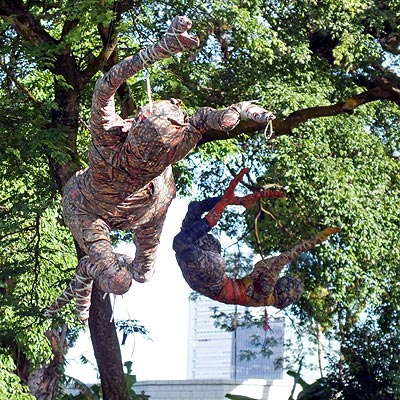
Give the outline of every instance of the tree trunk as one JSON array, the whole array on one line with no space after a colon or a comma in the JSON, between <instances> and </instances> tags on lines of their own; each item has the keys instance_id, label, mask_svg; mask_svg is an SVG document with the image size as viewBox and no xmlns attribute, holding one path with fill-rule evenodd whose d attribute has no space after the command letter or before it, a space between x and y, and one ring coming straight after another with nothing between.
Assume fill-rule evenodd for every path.
<instances>
[{"instance_id":1,"label":"tree trunk","mask_svg":"<svg viewBox=\"0 0 400 400\"><path fill-rule=\"evenodd\" d=\"M89 324L94 352L99 370L104 399L128 400L128 392L126 386L120 349L114 323L110 321L112 312L109 298L103 299L103 293L94 284ZM70 177L79 169L76 148L76 140L79 123L78 119L80 103L80 80L76 65L70 54L60 56L55 65L55 74L63 76L66 81L71 87L66 88L64 84L56 85L55 98L59 107L52 117L52 123L63 136L62 143L66 143L66 151L70 157L70 162L62 163L56 161L51 163L53 172L61 192ZM84 255L81 249L77 248L78 259Z\"/></svg>"},{"instance_id":2,"label":"tree trunk","mask_svg":"<svg viewBox=\"0 0 400 400\"><path fill-rule=\"evenodd\" d=\"M15 350L16 371L23 384L28 386L31 394L38 400L57 400L57 394L58 384L60 373L60 367L63 361L63 358L67 348L66 333L67 335L67 325L65 324L59 328L61 329L51 329L46 332L46 336L50 343L54 357L48 364L44 363L35 367L35 369L32 369L32 365L20 348L16 349Z\"/></svg>"},{"instance_id":3,"label":"tree trunk","mask_svg":"<svg viewBox=\"0 0 400 400\"><path fill-rule=\"evenodd\" d=\"M64 81L59 82L59 78L55 78L55 98L58 108L52 112L51 121L51 128L57 131L57 141L60 146L61 153L68 157L68 161L64 160L58 160L49 155L50 166L58 188L61 193L63 188L69 179L76 171L80 169L80 165L77 150L77 136L79 128L80 92L80 79L77 68L72 56L68 54L61 54L55 63L54 70L55 77L62 76ZM67 88L65 83L68 84Z\"/></svg>"},{"instance_id":4,"label":"tree trunk","mask_svg":"<svg viewBox=\"0 0 400 400\"><path fill-rule=\"evenodd\" d=\"M109 295L103 300L104 293L94 283L92 294L89 324L94 352L97 362L100 374L102 391L104 400L129 400L126 382L122 364L122 359L117 335L115 326L112 320L112 309Z\"/></svg>"}]
</instances>

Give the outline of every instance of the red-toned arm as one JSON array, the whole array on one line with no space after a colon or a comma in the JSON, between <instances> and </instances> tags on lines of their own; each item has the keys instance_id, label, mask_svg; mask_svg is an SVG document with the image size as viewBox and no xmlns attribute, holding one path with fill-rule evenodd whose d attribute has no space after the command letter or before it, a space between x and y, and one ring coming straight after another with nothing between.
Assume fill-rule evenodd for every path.
<instances>
[{"instance_id":1,"label":"red-toned arm","mask_svg":"<svg viewBox=\"0 0 400 400\"><path fill-rule=\"evenodd\" d=\"M216 225L221 217L225 209L229 205L239 205L243 206L248 209L252 207L257 203L259 199L264 198L280 198L284 195L282 191L264 190L252 193L243 197L238 197L234 195L234 191L236 187L243 178L243 177L249 170L248 168L244 168L231 182L228 187L225 191L221 199L205 217L207 221L210 225L212 227Z\"/></svg>"},{"instance_id":2,"label":"red-toned arm","mask_svg":"<svg viewBox=\"0 0 400 400\"><path fill-rule=\"evenodd\" d=\"M213 208L213 209L208 212L205 218L211 227L215 226L218 222L222 215L225 209L228 205L232 204L235 198L234 193L235 188L239 184L243 177L249 170L248 168L244 168L230 183L228 187L225 191L221 199Z\"/></svg>"},{"instance_id":3,"label":"red-toned arm","mask_svg":"<svg viewBox=\"0 0 400 400\"><path fill-rule=\"evenodd\" d=\"M271 198L269 199L278 198L282 198L284 195L283 191L265 190L260 190L262 191L252 193L246 196L242 197L235 197L232 203L230 204L235 205L240 205L246 208L247 209L251 208L262 198Z\"/></svg>"}]
</instances>

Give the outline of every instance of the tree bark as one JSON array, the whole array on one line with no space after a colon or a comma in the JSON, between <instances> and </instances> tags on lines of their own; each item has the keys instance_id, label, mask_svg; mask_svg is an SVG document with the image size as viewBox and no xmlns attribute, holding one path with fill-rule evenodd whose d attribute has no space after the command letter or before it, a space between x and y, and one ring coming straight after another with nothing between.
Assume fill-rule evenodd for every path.
<instances>
[{"instance_id":1,"label":"tree bark","mask_svg":"<svg viewBox=\"0 0 400 400\"><path fill-rule=\"evenodd\" d=\"M57 400L57 395L58 383L60 375L60 369L67 346L66 336L67 332L67 325L65 324L59 328L61 329L50 329L45 333L50 343L54 357L48 364L44 363L37 366L33 370L30 360L27 359L21 349L16 349L15 354L17 373L20 378L22 383L28 386L31 394L38 400Z\"/></svg>"},{"instance_id":2,"label":"tree bark","mask_svg":"<svg viewBox=\"0 0 400 400\"><path fill-rule=\"evenodd\" d=\"M104 400L129 400L128 391L122 364L122 359L117 335L114 323L112 320L112 313L113 313L109 296L103 299L104 293L94 283L92 294L89 324L94 352L97 362L101 378L101 385Z\"/></svg>"}]
</instances>

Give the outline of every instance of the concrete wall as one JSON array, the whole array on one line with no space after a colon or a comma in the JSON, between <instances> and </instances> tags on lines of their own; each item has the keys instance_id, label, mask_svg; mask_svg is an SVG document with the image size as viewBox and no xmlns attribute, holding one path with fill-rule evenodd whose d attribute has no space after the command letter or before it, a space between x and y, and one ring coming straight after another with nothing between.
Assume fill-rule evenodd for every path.
<instances>
[{"instance_id":1,"label":"concrete wall","mask_svg":"<svg viewBox=\"0 0 400 400\"><path fill-rule=\"evenodd\" d=\"M198 379L196 380L176 380L154 381L144 381L136 383L133 388L137 394L140 394L143 390L145 394L150 396L150 400L226 400L225 394L233 394L245 396L258 400L284 400L289 398L292 388L291 381L275 380L269 381L258 379L242 381L224 380L206 380Z\"/></svg>"}]
</instances>

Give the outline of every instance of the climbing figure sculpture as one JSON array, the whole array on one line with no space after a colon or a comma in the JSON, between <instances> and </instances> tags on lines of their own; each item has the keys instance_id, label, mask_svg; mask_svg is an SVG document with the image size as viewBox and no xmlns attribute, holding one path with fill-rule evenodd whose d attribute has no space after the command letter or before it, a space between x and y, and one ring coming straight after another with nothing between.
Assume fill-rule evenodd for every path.
<instances>
[{"instance_id":1,"label":"climbing figure sculpture","mask_svg":"<svg viewBox=\"0 0 400 400\"><path fill-rule=\"evenodd\" d=\"M107 293L122 294L129 290L133 279L139 282L146 282L152 274L162 229L168 208L176 193L171 165L182 159L193 150L206 131L230 131L243 119L267 123L274 118L273 114L250 101L241 102L220 111L207 107L200 108L191 118L180 108L181 100L174 99L151 102L139 110L134 118L123 119L116 113L114 97L118 87L130 77L154 63L177 53L195 48L199 45L198 39L187 32L192 23L187 17L175 17L166 35L154 45L118 63L97 81L92 99L91 118L91 144L88 167L76 173L65 186L63 200L64 220L80 247L87 255L79 260L75 275L66 290L47 311L47 315L55 313L72 298L76 298L79 319L84 322L88 319L92 286L94 279L101 290ZM114 252L109 235L111 230L133 230L136 249L134 258Z\"/></svg>"},{"instance_id":2,"label":"climbing figure sculpture","mask_svg":"<svg viewBox=\"0 0 400 400\"><path fill-rule=\"evenodd\" d=\"M324 241L331 235L339 231L339 228L334 227L326 228L311 239L303 241L293 248L278 255L257 262L252 272L243 278L233 279L226 274L226 265L221 253L221 244L214 236L208 233L217 223L228 205L241 205L247 208L253 207L260 198L282 197L282 193L268 190L254 193L241 198L234 195L234 189L247 170L245 168L231 183L222 197L216 197L190 203L187 214L183 221L180 233L174 238L173 247L176 253L176 258L185 279L191 288L197 292L219 302L247 306L273 306L281 310L298 300L303 290L302 281L296 277L288 276L279 277L283 267L296 258L302 253L311 249ZM201 216L208 211L205 217Z\"/></svg>"}]
</instances>

